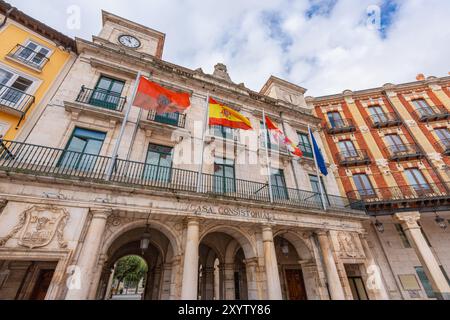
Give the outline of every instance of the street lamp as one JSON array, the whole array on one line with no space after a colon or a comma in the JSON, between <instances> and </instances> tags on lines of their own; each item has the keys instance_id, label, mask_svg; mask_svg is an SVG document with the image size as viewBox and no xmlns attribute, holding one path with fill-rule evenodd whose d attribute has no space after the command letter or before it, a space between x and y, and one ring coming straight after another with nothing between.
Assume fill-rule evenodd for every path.
<instances>
[{"instance_id":1,"label":"street lamp","mask_svg":"<svg viewBox=\"0 0 450 320\"><path fill-rule=\"evenodd\" d=\"M438 226L443 230L446 230L448 226L445 219L440 216L436 213L436 216L435 221Z\"/></svg>"},{"instance_id":2,"label":"street lamp","mask_svg":"<svg viewBox=\"0 0 450 320\"><path fill-rule=\"evenodd\" d=\"M141 249L143 254L149 247L150 242L150 238L149 225L148 226L147 224L146 229L141 238L140 243L140 249Z\"/></svg>"},{"instance_id":3,"label":"street lamp","mask_svg":"<svg viewBox=\"0 0 450 320\"><path fill-rule=\"evenodd\" d=\"M382 224L378 219L376 219L375 224L374 224L378 232L383 233L384 233L385 229L384 228L383 222Z\"/></svg>"}]
</instances>

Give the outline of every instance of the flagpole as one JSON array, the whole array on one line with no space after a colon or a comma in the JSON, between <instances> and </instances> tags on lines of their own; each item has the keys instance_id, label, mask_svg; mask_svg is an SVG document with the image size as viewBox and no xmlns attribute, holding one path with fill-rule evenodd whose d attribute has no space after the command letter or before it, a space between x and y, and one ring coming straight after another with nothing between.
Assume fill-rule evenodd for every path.
<instances>
[{"instance_id":1,"label":"flagpole","mask_svg":"<svg viewBox=\"0 0 450 320\"><path fill-rule=\"evenodd\" d=\"M208 91L206 98L206 108L205 117L203 125L202 140L202 142L201 147L202 145L201 154L201 162L200 169L198 177L197 186L197 192L200 193L202 192L202 183L204 162L205 144L206 136L206 132L208 128L209 112L209 105L210 95Z\"/></svg>"},{"instance_id":2,"label":"flagpole","mask_svg":"<svg viewBox=\"0 0 450 320\"><path fill-rule=\"evenodd\" d=\"M290 161L292 171L294 179L295 184L298 191L300 189L295 168L294 163L293 161ZM281 122L283 130L284 135L287 137L286 133L286 129L283 117L283 112L280 113ZM288 152L289 154L289 151Z\"/></svg>"},{"instance_id":3,"label":"flagpole","mask_svg":"<svg viewBox=\"0 0 450 320\"><path fill-rule=\"evenodd\" d=\"M272 204L274 199L273 197L273 193L271 179L271 165L269 156L268 145L269 147L268 140L268 132L267 128L265 111L263 108L263 127L265 138L265 151L266 155L267 171L268 177L269 191L269 195L270 201Z\"/></svg>"},{"instance_id":4,"label":"flagpole","mask_svg":"<svg viewBox=\"0 0 450 320\"><path fill-rule=\"evenodd\" d=\"M313 153L314 161L315 166L319 184L320 192L321 199L324 211L325 210L327 210L326 201L324 194L324 191L322 183L321 175L319 171L319 167L317 161L317 157L314 146L313 139L312 135L313 133L310 127L310 125L308 125L308 129L310 142L312 149Z\"/></svg>"},{"instance_id":5,"label":"flagpole","mask_svg":"<svg viewBox=\"0 0 450 320\"><path fill-rule=\"evenodd\" d=\"M128 104L127 107L124 119L123 120L118 138L115 144L115 146L111 157L111 161L108 168L107 175L107 181L111 180L111 179L114 169L118 156L119 148L123 137L133 104L136 96L141 76L140 70L137 74L136 80L135 81L135 85L131 99Z\"/></svg>"}]
</instances>

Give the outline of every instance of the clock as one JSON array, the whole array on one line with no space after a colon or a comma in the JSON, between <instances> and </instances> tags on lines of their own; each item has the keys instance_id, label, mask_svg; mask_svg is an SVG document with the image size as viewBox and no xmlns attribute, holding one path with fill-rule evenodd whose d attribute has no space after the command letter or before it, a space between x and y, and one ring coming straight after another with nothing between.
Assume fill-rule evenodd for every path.
<instances>
[{"instance_id":1,"label":"clock","mask_svg":"<svg viewBox=\"0 0 450 320\"><path fill-rule=\"evenodd\" d=\"M129 48L131 48L135 49L140 47L141 45L141 43L137 38L130 35L120 35L118 39L120 44Z\"/></svg>"}]
</instances>

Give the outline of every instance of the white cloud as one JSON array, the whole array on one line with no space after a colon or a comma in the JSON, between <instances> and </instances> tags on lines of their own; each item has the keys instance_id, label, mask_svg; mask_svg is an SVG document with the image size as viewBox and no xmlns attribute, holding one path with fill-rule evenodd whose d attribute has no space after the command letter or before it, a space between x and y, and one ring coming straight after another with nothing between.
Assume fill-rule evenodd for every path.
<instances>
[{"instance_id":1,"label":"white cloud","mask_svg":"<svg viewBox=\"0 0 450 320\"><path fill-rule=\"evenodd\" d=\"M242 82L257 92L272 73L309 89L308 95L336 94L346 89L357 90L381 85L387 82L397 83L414 80L416 74L443 76L449 71L450 41L450 23L448 17L450 10L450 1L440 0L395 0L399 6L385 39L365 25L367 7L387 0L338 0L332 11L327 15L315 15L308 19L305 14L313 3L328 3L332 1L282 0L263 1L257 0L238 1L176 0L97 1L89 0L54 1L44 0L31 2L26 0L9 0L12 4L29 14L67 34L89 39L92 34L97 34L101 26L100 10L104 9L161 31L167 34L164 56L165 60L191 68L201 67L207 72L212 72L215 62L223 62L228 65L231 78L238 83ZM66 30L66 7L76 3L82 7L82 30ZM269 24L272 15L277 24Z\"/></svg>"}]
</instances>

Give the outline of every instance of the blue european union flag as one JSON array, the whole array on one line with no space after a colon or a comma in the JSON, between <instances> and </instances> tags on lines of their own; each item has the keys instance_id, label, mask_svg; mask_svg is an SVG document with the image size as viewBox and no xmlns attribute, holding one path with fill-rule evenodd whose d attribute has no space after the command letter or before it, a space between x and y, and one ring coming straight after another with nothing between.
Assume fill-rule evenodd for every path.
<instances>
[{"instance_id":1,"label":"blue european union flag","mask_svg":"<svg viewBox=\"0 0 450 320\"><path fill-rule=\"evenodd\" d=\"M316 160L317 165L323 175L326 176L328 175L328 172L326 164L322 153L319 147L311 129L310 130L310 135L313 146L314 152L315 152Z\"/></svg>"}]
</instances>

